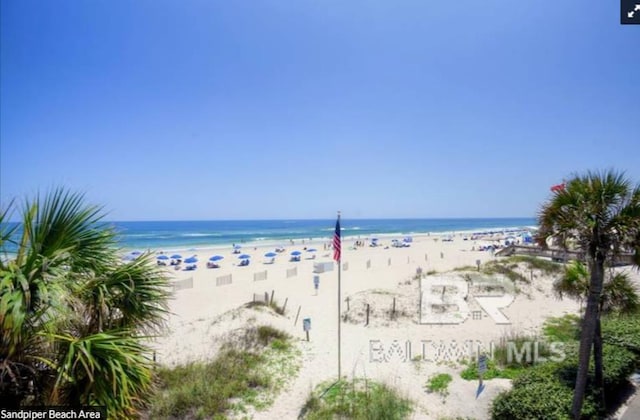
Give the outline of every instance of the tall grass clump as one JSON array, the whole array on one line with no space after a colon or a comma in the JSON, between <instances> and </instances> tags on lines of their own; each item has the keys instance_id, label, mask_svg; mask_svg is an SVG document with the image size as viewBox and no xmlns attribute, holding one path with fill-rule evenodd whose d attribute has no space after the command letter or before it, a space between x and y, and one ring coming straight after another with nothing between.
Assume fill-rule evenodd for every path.
<instances>
[{"instance_id":1,"label":"tall grass clump","mask_svg":"<svg viewBox=\"0 0 640 420\"><path fill-rule=\"evenodd\" d=\"M161 368L157 370L155 380L156 385L148 410L149 418L158 419L181 418L226 418L230 412L246 411L246 406L250 405L258 409L265 407L272 401L273 395L296 373L298 366L289 335L270 326L259 326L247 330L242 338L230 340L223 344L219 353L214 360L193 362L172 368Z\"/></svg>"},{"instance_id":2,"label":"tall grass clump","mask_svg":"<svg viewBox=\"0 0 640 420\"><path fill-rule=\"evenodd\" d=\"M397 391L385 384L363 379L355 379L350 382L341 380L333 384L325 383L318 385L315 391L310 394L300 414L300 418L308 420L321 420L339 418L345 418L357 420L401 420L409 418L412 411L412 404L410 400L399 395Z\"/></svg>"}]
</instances>

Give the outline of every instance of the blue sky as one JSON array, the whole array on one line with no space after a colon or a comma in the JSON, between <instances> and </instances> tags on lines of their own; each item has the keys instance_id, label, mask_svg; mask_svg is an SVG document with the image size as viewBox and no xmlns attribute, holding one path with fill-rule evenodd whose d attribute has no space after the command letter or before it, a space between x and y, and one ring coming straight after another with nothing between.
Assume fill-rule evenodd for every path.
<instances>
[{"instance_id":1,"label":"blue sky","mask_svg":"<svg viewBox=\"0 0 640 420\"><path fill-rule=\"evenodd\" d=\"M85 194L90 202L104 205L112 220L331 218L340 209L347 218L408 217L533 217L553 185L574 172L615 167L640 183L640 82L640 26L620 26L618 2L396 1L89 1L1 0L0 197L2 204L62 185Z\"/></svg>"}]
</instances>

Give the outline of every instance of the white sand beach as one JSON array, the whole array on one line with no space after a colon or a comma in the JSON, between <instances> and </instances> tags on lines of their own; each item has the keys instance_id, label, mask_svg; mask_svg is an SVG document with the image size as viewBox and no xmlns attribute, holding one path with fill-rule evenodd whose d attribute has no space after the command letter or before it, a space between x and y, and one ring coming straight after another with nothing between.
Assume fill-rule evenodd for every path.
<instances>
[{"instance_id":1,"label":"white sand beach","mask_svg":"<svg viewBox=\"0 0 640 420\"><path fill-rule=\"evenodd\" d=\"M469 310L477 315L452 324L420 324L420 284L414 278L419 267L424 273L434 270L439 273L426 279L438 279L440 274L462 266L475 266L478 259L483 263L496 258L490 252L473 250L486 242L463 240L463 234L456 234L451 242L434 235L414 237L410 247L394 248L386 239L377 247L353 247L353 240L343 240L341 283L342 313L347 315L347 321L342 323L341 360L341 376L374 378L391 384L416 402L415 419L436 419L446 417L486 419L491 399L510 385L508 380L498 379L486 381L484 391L476 397L478 382L461 380L459 373L463 368L445 350L467 342L488 344L514 331L537 333L545 318L579 312L578 304L570 299L558 300L551 292L551 280L534 272L532 286L516 295L508 306L499 311L508 322L499 323L470 298ZM332 271L313 274L314 263L332 262L332 252L321 243L303 245L287 246L285 252L278 254L273 264L264 264L263 255L274 248L243 247L242 252L251 255L251 265L242 267L230 248L224 252L219 268L206 269L206 261L217 252L197 251L198 268L193 271L168 270L183 289L177 290L172 301L168 335L155 343L158 362L168 366L214 356L221 337L249 322L267 322L289 333L299 341L303 362L299 373L266 411L253 413L254 419L293 418L297 416L310 392L317 384L338 377L337 299L338 273L336 265ZM286 302L286 317L265 317L252 310L229 312L266 293L282 305ZM447 398L425 392L425 383L434 373L450 373L453 377ZM307 343L302 324L304 317L311 320L310 339ZM300 262L289 262L290 252L296 249L303 252ZM316 259L308 259L303 246L317 248ZM365 325L366 303L370 305L370 324ZM397 318L389 316L395 297ZM314 275L320 279L318 291L314 290ZM182 251L182 256L191 256L194 252Z\"/></svg>"}]
</instances>

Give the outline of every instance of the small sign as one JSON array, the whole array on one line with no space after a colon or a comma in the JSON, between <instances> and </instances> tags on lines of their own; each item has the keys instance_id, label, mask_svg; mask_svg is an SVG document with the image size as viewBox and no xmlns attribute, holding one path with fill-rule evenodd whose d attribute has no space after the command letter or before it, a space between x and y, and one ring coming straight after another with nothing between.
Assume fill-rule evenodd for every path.
<instances>
[{"instance_id":1,"label":"small sign","mask_svg":"<svg viewBox=\"0 0 640 420\"><path fill-rule=\"evenodd\" d=\"M304 318L303 321L303 330L306 332L310 331L311 327L311 319L309 318Z\"/></svg>"},{"instance_id":2,"label":"small sign","mask_svg":"<svg viewBox=\"0 0 640 420\"><path fill-rule=\"evenodd\" d=\"M316 275L313 278L314 288L317 290L319 288L320 276Z\"/></svg>"},{"instance_id":3,"label":"small sign","mask_svg":"<svg viewBox=\"0 0 640 420\"><path fill-rule=\"evenodd\" d=\"M487 356L485 355L480 355L478 359L478 371L479 375L480 375L484 374L487 370Z\"/></svg>"}]
</instances>

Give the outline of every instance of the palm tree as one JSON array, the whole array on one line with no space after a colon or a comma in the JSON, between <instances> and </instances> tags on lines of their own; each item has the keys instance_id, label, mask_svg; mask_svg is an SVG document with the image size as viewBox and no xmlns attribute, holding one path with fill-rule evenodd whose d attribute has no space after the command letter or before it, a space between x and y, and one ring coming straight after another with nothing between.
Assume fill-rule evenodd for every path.
<instances>
[{"instance_id":1,"label":"palm tree","mask_svg":"<svg viewBox=\"0 0 640 420\"><path fill-rule=\"evenodd\" d=\"M579 362L571 413L575 419L579 419L585 395L589 362L593 345L596 371L596 382L602 384L602 345L599 326L601 301L604 281L605 265L611 264L622 251L634 249L636 258L640 253L640 185L632 186L622 173L611 170L602 173L588 172L583 175L576 175L566 183L565 188L554 191L550 200L543 205L539 215L539 223L538 242L545 247L547 239L553 238L566 248L568 242L572 240L585 255L589 273L589 284L579 346Z\"/></svg>"},{"instance_id":2,"label":"palm tree","mask_svg":"<svg viewBox=\"0 0 640 420\"><path fill-rule=\"evenodd\" d=\"M627 273L621 272L610 271L604 281L599 308L601 314L617 313L624 314L636 313L640 308L640 297L636 288ZM578 301L582 307L582 301L586 300L589 292L589 272L587 266L579 261L573 261L566 266L563 276L554 282L553 288L559 298L567 296Z\"/></svg>"},{"instance_id":3,"label":"palm tree","mask_svg":"<svg viewBox=\"0 0 640 420\"><path fill-rule=\"evenodd\" d=\"M145 335L159 333L165 319L169 294L167 274L152 261L152 255L144 255L132 262L123 263L118 259L116 233L104 222L101 208L84 204L83 196L58 189L44 197L25 202L18 225L7 222L14 203L0 213L0 251L4 256L0 261L0 400L16 408L22 405L98 405L107 407L109 418L127 417L133 414L150 386L152 362Z\"/></svg>"}]
</instances>

